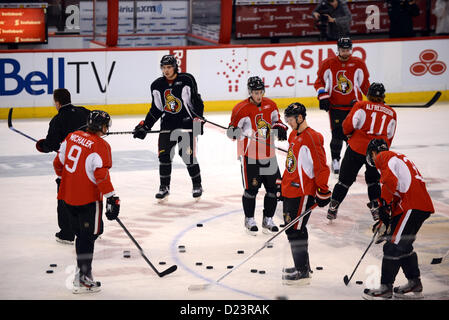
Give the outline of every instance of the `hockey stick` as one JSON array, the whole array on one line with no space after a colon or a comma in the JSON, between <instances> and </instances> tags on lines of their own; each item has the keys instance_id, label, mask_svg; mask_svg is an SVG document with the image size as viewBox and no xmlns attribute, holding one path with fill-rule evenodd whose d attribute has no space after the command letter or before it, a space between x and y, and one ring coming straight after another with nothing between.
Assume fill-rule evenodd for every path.
<instances>
[{"instance_id":1,"label":"hockey stick","mask_svg":"<svg viewBox=\"0 0 449 320\"><path fill-rule=\"evenodd\" d=\"M38 141L34 138L16 129L12 126L12 118L13 108L11 108L9 109L8 118L8 128L17 133L22 135L31 140L35 142L37 142Z\"/></svg>"},{"instance_id":2,"label":"hockey stick","mask_svg":"<svg viewBox=\"0 0 449 320\"><path fill-rule=\"evenodd\" d=\"M281 230L264 243L262 247L257 250L252 254L246 258L237 265L224 274L214 282L206 284L190 285L187 290L194 291L205 290L211 286L219 283L223 279L254 256L261 251L274 239L282 233L288 229L302 218L311 213L311 211L318 205L315 204L294 219L289 223Z\"/></svg>"},{"instance_id":3,"label":"hockey stick","mask_svg":"<svg viewBox=\"0 0 449 320\"><path fill-rule=\"evenodd\" d=\"M139 249L140 253L144 259L150 266L156 274L160 277L162 277L171 273L177 270L177 265L173 265L167 269L161 272L158 271L145 255L142 248L140 246L137 242L129 232L118 217L117 216L116 220L123 229L128 236L136 246Z\"/></svg>"},{"instance_id":4,"label":"hockey stick","mask_svg":"<svg viewBox=\"0 0 449 320\"><path fill-rule=\"evenodd\" d=\"M345 275L343 280L346 286L347 286L352 278L361 262L365 255L368 251L375 239L380 227L380 223L379 226L374 233L372 239L367 248L358 262L349 279L347 275Z\"/></svg>"},{"instance_id":5,"label":"hockey stick","mask_svg":"<svg viewBox=\"0 0 449 320\"><path fill-rule=\"evenodd\" d=\"M437 91L434 95L431 100L429 100L426 104L422 105L390 105L390 107L395 108L428 108L432 106L440 97L442 93L439 91Z\"/></svg>"},{"instance_id":6,"label":"hockey stick","mask_svg":"<svg viewBox=\"0 0 449 320\"><path fill-rule=\"evenodd\" d=\"M111 135L128 134L133 134L136 132L134 131L123 131L119 132L109 132L105 135ZM159 133L162 131L158 130L156 131L147 131L147 134L152 133Z\"/></svg>"},{"instance_id":7,"label":"hockey stick","mask_svg":"<svg viewBox=\"0 0 449 320\"><path fill-rule=\"evenodd\" d=\"M264 142L249 136L244 135L244 137L248 138L249 139L266 145L281 151L288 153L288 151L284 149L271 144L268 144ZM221 125L208 120L203 117L201 117L197 115L192 111L192 112L195 116L199 118L203 121L207 123L209 123L220 128L227 130L228 128Z\"/></svg>"},{"instance_id":8,"label":"hockey stick","mask_svg":"<svg viewBox=\"0 0 449 320\"><path fill-rule=\"evenodd\" d=\"M449 255L449 251L447 251L446 254L439 258L433 258L431 262L431 264L440 264L443 260L445 258Z\"/></svg>"}]
</instances>

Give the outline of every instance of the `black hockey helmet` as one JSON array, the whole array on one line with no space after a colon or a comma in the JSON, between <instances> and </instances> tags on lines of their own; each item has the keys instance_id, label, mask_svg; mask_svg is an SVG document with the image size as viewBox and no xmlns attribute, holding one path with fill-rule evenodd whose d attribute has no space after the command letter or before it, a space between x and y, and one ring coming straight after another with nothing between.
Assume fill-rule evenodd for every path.
<instances>
[{"instance_id":1,"label":"black hockey helmet","mask_svg":"<svg viewBox=\"0 0 449 320\"><path fill-rule=\"evenodd\" d=\"M381 83L380 83L375 82L371 83L370 87L369 87L367 95L373 97L385 98L385 88L383 84Z\"/></svg>"},{"instance_id":2,"label":"black hockey helmet","mask_svg":"<svg viewBox=\"0 0 449 320\"><path fill-rule=\"evenodd\" d=\"M337 47L340 48L347 49L351 49L352 47L352 40L348 37L342 37L337 40Z\"/></svg>"},{"instance_id":3,"label":"black hockey helmet","mask_svg":"<svg viewBox=\"0 0 449 320\"><path fill-rule=\"evenodd\" d=\"M374 160L372 156L372 152L380 152L389 150L389 148L387 142L383 139L372 139L369 143L367 148L366 157L366 161L371 167L375 167L375 165Z\"/></svg>"},{"instance_id":4,"label":"black hockey helmet","mask_svg":"<svg viewBox=\"0 0 449 320\"><path fill-rule=\"evenodd\" d=\"M92 131L95 132L102 131L103 125L107 125L108 130L112 123L110 116L107 112L100 110L94 110L92 111L91 111L88 117L87 124L87 128Z\"/></svg>"},{"instance_id":5,"label":"black hockey helmet","mask_svg":"<svg viewBox=\"0 0 449 320\"><path fill-rule=\"evenodd\" d=\"M176 58L172 55L164 55L161 60L160 62L160 66L162 69L162 66L166 65L170 65L174 67L176 73L178 73L178 64Z\"/></svg>"},{"instance_id":6,"label":"black hockey helmet","mask_svg":"<svg viewBox=\"0 0 449 320\"><path fill-rule=\"evenodd\" d=\"M260 77L256 76L251 76L253 77L248 78L247 85L249 94L251 95L251 92L254 90L264 90L265 92L265 86L263 81Z\"/></svg>"},{"instance_id":7,"label":"black hockey helmet","mask_svg":"<svg viewBox=\"0 0 449 320\"><path fill-rule=\"evenodd\" d=\"M284 112L284 116L285 120L289 117L293 117L297 118L298 115L302 115L303 119L305 119L306 115L306 107L302 104L298 102L293 102L295 103L292 103L286 108Z\"/></svg>"}]
</instances>

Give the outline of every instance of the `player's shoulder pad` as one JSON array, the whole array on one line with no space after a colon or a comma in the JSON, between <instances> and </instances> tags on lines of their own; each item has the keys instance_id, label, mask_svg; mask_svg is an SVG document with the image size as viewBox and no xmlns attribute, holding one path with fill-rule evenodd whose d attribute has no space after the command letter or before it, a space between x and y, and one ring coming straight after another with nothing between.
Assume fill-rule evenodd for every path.
<instances>
[{"instance_id":1,"label":"player's shoulder pad","mask_svg":"<svg viewBox=\"0 0 449 320\"><path fill-rule=\"evenodd\" d=\"M196 81L193 75L189 73L179 73L177 78L182 81L188 85L196 85Z\"/></svg>"},{"instance_id":2,"label":"player's shoulder pad","mask_svg":"<svg viewBox=\"0 0 449 320\"><path fill-rule=\"evenodd\" d=\"M365 64L364 60L358 57L354 56L352 56L353 61L359 64L361 64L365 65Z\"/></svg>"},{"instance_id":3,"label":"player's shoulder pad","mask_svg":"<svg viewBox=\"0 0 449 320\"><path fill-rule=\"evenodd\" d=\"M152 89L157 86L163 81L166 79L162 76L160 77L159 77L151 83L150 88Z\"/></svg>"}]
</instances>

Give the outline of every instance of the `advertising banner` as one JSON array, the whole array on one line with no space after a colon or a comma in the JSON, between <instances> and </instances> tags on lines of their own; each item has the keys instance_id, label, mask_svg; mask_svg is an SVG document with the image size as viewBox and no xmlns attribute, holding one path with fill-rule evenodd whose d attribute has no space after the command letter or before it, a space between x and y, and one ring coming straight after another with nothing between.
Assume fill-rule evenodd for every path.
<instances>
[{"instance_id":1,"label":"advertising banner","mask_svg":"<svg viewBox=\"0 0 449 320\"><path fill-rule=\"evenodd\" d=\"M162 55L170 53L176 55L181 71L194 74L200 92L204 101L227 101L243 99L248 96L246 84L248 77L256 75L264 79L266 86L266 95L271 98L316 97L314 85L319 64L325 59L336 54L337 50L336 45L317 44L242 46L219 48L175 48L171 50L106 50L63 52L28 52L20 53L6 52L0 53L0 108L18 107L51 106L53 90L60 87L68 88L77 104L130 104L148 103L151 99L149 88L151 82L161 75L159 64ZM388 93L408 93L403 95L404 102L411 98L414 93L449 89L449 72L447 68L449 61L449 38L406 41L382 41L354 42L353 55L360 58L366 62L370 75L370 81L383 82Z\"/></svg>"}]
</instances>

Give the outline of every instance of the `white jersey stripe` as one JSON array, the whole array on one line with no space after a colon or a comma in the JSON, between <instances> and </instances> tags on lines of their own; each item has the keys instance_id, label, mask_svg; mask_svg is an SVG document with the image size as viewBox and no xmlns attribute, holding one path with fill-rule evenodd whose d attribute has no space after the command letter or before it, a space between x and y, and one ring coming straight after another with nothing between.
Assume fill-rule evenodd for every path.
<instances>
[{"instance_id":1,"label":"white jersey stripe","mask_svg":"<svg viewBox=\"0 0 449 320\"><path fill-rule=\"evenodd\" d=\"M412 210L411 208L410 210L408 210L405 216L400 223L400 224L399 228L397 232L394 236L395 237L394 242L396 244L398 244L400 241L402 233L409 218Z\"/></svg>"}]
</instances>

